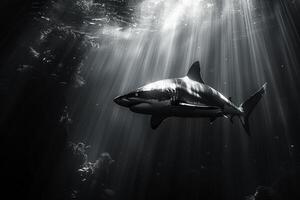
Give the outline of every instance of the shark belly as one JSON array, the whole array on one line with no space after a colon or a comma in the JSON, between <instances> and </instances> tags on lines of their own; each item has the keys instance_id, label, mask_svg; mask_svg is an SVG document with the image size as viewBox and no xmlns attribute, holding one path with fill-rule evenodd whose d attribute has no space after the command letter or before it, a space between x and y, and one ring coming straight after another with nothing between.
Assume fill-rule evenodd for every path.
<instances>
[{"instance_id":1,"label":"shark belly","mask_svg":"<svg viewBox=\"0 0 300 200\"><path fill-rule=\"evenodd\" d=\"M143 114L156 115L182 117L213 117L218 117L223 115L222 109L221 108L204 106L202 107L191 107L179 105L174 105L169 101L163 101L161 102L152 103L147 102L141 103L130 107L130 110L134 112Z\"/></svg>"},{"instance_id":2,"label":"shark belly","mask_svg":"<svg viewBox=\"0 0 300 200\"><path fill-rule=\"evenodd\" d=\"M180 106L172 106L169 111L171 116L182 117L197 117L195 118L202 117L215 117L222 116L222 110L219 108L212 108L206 107L208 108L202 107L204 108L187 108Z\"/></svg>"},{"instance_id":3,"label":"shark belly","mask_svg":"<svg viewBox=\"0 0 300 200\"><path fill-rule=\"evenodd\" d=\"M151 101L152 102L144 102L131 106L129 109L133 112L144 114L155 115L159 114L162 115L166 115L170 110L170 101L159 101L155 102Z\"/></svg>"}]
</instances>

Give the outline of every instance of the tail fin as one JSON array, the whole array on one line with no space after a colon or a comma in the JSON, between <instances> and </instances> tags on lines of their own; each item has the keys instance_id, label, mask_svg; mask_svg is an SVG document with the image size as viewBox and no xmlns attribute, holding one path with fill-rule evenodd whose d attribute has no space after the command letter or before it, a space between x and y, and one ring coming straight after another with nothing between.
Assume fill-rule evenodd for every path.
<instances>
[{"instance_id":1,"label":"tail fin","mask_svg":"<svg viewBox=\"0 0 300 200\"><path fill-rule=\"evenodd\" d=\"M249 125L248 120L251 113L258 102L259 102L266 90L266 84L267 86L266 82L259 90L244 102L240 105L240 109L242 110L244 114L240 116L240 120L242 124L248 135L250 135Z\"/></svg>"}]
</instances>

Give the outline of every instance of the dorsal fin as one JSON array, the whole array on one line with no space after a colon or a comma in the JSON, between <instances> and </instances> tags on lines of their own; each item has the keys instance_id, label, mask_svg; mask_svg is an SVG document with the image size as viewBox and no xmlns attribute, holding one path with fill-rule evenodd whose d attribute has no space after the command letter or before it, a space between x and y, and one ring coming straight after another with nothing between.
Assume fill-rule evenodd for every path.
<instances>
[{"instance_id":1,"label":"dorsal fin","mask_svg":"<svg viewBox=\"0 0 300 200\"><path fill-rule=\"evenodd\" d=\"M201 76L200 69L200 65L199 61L196 61L190 68L187 74L188 78L190 78L190 79L204 84L204 82Z\"/></svg>"}]
</instances>

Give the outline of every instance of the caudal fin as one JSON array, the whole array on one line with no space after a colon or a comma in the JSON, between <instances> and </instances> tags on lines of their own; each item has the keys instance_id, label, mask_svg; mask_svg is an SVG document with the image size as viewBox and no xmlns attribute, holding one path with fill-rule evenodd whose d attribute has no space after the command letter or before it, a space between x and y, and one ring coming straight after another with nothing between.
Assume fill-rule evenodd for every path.
<instances>
[{"instance_id":1,"label":"caudal fin","mask_svg":"<svg viewBox=\"0 0 300 200\"><path fill-rule=\"evenodd\" d=\"M240 105L240 109L243 111L243 115L240 116L240 120L244 128L248 135L250 135L249 125L248 121L249 117L252 112L254 108L260 100L265 92L266 90L266 84L267 86L266 82L260 89L244 102Z\"/></svg>"}]
</instances>

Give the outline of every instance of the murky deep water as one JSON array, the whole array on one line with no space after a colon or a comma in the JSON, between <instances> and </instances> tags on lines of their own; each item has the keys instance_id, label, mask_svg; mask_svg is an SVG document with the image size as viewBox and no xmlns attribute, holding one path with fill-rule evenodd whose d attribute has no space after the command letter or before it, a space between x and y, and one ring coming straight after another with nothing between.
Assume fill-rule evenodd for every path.
<instances>
[{"instance_id":1,"label":"murky deep water","mask_svg":"<svg viewBox=\"0 0 300 200\"><path fill-rule=\"evenodd\" d=\"M80 70L85 84L78 88L70 87L65 96L72 123L68 129L68 141L81 142L91 145L88 155L91 160L97 159L102 152L108 152L114 160L113 167L110 172L109 185L115 192L114 199L242 199L246 196L254 193L257 186L261 185L270 186L286 173L292 172L299 164L299 139L298 135L300 110L298 104L300 98L299 65L299 37L291 13L299 10L299 3L282 1L238 0L145 0L140 2L130 2L130 21L122 25L109 21L107 15L103 17L90 16L90 20L80 27L76 26L76 31L95 41L96 46L86 49ZM211 126L208 119L189 119L169 118L155 131L150 128L150 117L133 113L115 104L112 100L116 96L130 91L147 83L161 79L185 76L191 64L198 59L201 64L202 76L205 82L228 97L238 106L264 83L268 83L267 93L252 114L250 119L251 137L246 134L237 118L232 125L228 119L219 119ZM55 20L65 20L63 15ZM71 45L65 49L77 48Z\"/></svg>"}]
</instances>

